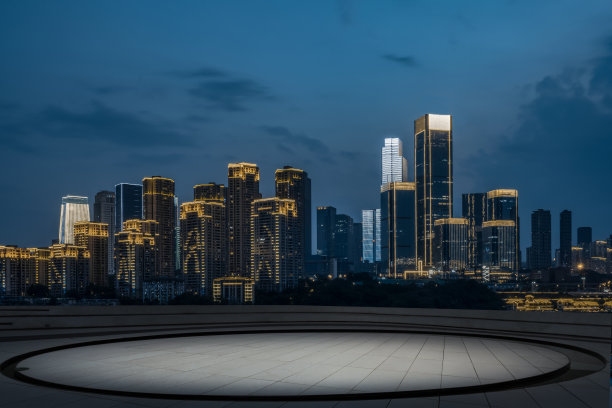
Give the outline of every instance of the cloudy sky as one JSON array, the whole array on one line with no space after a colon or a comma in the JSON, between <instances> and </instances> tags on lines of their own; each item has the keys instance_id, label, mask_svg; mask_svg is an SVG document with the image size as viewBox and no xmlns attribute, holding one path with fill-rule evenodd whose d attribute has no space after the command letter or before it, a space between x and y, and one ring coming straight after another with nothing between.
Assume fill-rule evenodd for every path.
<instances>
[{"instance_id":1,"label":"cloudy sky","mask_svg":"<svg viewBox=\"0 0 612 408\"><path fill-rule=\"evenodd\" d=\"M360 209L379 207L380 151L385 136L401 136L409 162L413 164L413 120L425 113L453 114L454 126L455 217L461 214L461 194L499 188L519 189L523 247L530 245L530 213L538 207L553 211L553 248L558 248L558 213L565 208L573 210L575 226L593 225L594 238L603 239L612 233L612 24L612 3L608 0L583 2L558 0L544 1L277 1L265 0L197 1L113 0L85 1L7 0L0 2L0 192L0 243L27 246L47 245L57 236L61 196L69 194L92 195L119 182L139 182L144 176L159 175L174 178L180 200L189 201L194 184L212 181L226 183L227 162L246 161L260 165L263 196L273 195L273 170L287 164L307 170L312 178L313 205L332 205L360 220Z\"/></svg>"}]
</instances>

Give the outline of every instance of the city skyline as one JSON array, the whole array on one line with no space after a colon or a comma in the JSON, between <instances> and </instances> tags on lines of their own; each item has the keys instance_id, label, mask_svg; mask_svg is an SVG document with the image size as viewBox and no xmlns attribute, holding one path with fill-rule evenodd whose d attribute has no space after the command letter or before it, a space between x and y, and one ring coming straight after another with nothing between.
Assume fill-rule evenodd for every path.
<instances>
[{"instance_id":1,"label":"city skyline","mask_svg":"<svg viewBox=\"0 0 612 408\"><path fill-rule=\"evenodd\" d=\"M10 153L0 166L5 174L18 175L0 180L0 187L15 199L1 201L0 242L28 246L47 245L57 229L58 198L66 194L89 196L123 182L138 183L144 175L159 174L176 180L179 200L188 202L193 184L224 180L226 162L255 161L266 176L287 164L306 170L313 181L312 206L332 204L357 220L363 208L378 208L376 190L380 180L377 152L385 135L398 135L406 147L412 146L412 121L427 111L454 114L454 217L458 216L461 194L503 188L517 188L521 195L520 218L527 221L535 208L550 209L554 219L563 208L573 211L573 226L593 226L593 237L606 237L612 226L606 204L612 198L606 186L605 163L612 146L605 136L612 124L605 105L610 92L611 33L606 24L612 14L609 2L593 3L588 9L572 3L525 3L479 6L448 3L440 16L421 3L374 10L371 4L347 1L306 6L276 4L268 9L244 2L211 6L194 4L183 8L148 6L143 14L142 3L104 7L65 1L65 14L42 2L32 2L46 18L37 19L23 3L6 3L2 6L2 50L13 57L0 67L3 96L0 102L0 142ZM246 30L259 20L284 36L255 35ZM141 35L134 35L106 22L118 13ZM435 19L444 28L418 42L411 40ZM182 24L167 21L169 35L159 36L157 23L167 14ZM273 196L274 180L265 176L261 186L262 196ZM521 228L522 252L530 243L529 228ZM231 31L217 22L244 20ZM558 242L558 222L552 222L552 241ZM520 15L522 36L516 37L516 15ZM581 186L579 194L566 194L567 186ZM575 135L584 132L580 145L574 146ZM406 25L404 20L418 14L415 24ZM301 23L304 14L318 27ZM154 48L149 47L151 35L160 40ZM42 183L37 183L42 174L53 174ZM215 45L197 39L216 38ZM45 36L25 35L37 30ZM293 62L277 58L289 55ZM228 48L245 51L227 53Z\"/></svg>"}]
</instances>

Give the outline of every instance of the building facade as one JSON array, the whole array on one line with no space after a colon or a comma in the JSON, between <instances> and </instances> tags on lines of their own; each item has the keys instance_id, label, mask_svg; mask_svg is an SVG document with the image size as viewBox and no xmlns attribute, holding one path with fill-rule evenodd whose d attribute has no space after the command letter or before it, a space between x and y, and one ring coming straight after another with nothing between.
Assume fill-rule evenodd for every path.
<instances>
[{"instance_id":1,"label":"building facade","mask_svg":"<svg viewBox=\"0 0 612 408\"><path fill-rule=\"evenodd\" d=\"M89 252L86 247L66 244L55 244L50 247L49 274L49 287L50 296L54 297L73 296L81 296L85 294L85 290L89 283L89 275L90 271L89 264Z\"/></svg>"},{"instance_id":2,"label":"building facade","mask_svg":"<svg viewBox=\"0 0 612 408\"><path fill-rule=\"evenodd\" d=\"M416 256L422 263L424 267L430 267L433 262L433 231L435 220L452 217L453 183L452 138L452 115L427 114L415 120L415 180L416 202Z\"/></svg>"},{"instance_id":3,"label":"building facade","mask_svg":"<svg viewBox=\"0 0 612 408\"><path fill-rule=\"evenodd\" d=\"M59 233L59 244L74 244L74 223L81 221L90 221L90 213L88 199L87 197L79 196L69 196L62 197Z\"/></svg>"},{"instance_id":4,"label":"building facade","mask_svg":"<svg viewBox=\"0 0 612 408\"><path fill-rule=\"evenodd\" d=\"M363 262L368 262L373 264L381 261L381 213L380 209L372 209L370 210L362 210L362 234Z\"/></svg>"},{"instance_id":5,"label":"building facade","mask_svg":"<svg viewBox=\"0 0 612 408\"><path fill-rule=\"evenodd\" d=\"M531 213L531 228L532 244L529 253L528 263L530 269L546 269L551 267L551 214L549 210L539 209Z\"/></svg>"},{"instance_id":6,"label":"building facade","mask_svg":"<svg viewBox=\"0 0 612 408\"><path fill-rule=\"evenodd\" d=\"M122 231L115 233L115 255L116 287L118 296L142 299L144 282L153 280L157 277L156 269L159 263L156 241L159 237L158 230L158 223L153 220L142 220L134 219L125 222Z\"/></svg>"},{"instance_id":7,"label":"building facade","mask_svg":"<svg viewBox=\"0 0 612 408\"><path fill-rule=\"evenodd\" d=\"M133 219L143 219L143 188L142 184L122 183L115 185L115 222L114 233L121 232L125 221Z\"/></svg>"},{"instance_id":8,"label":"building facade","mask_svg":"<svg viewBox=\"0 0 612 408\"><path fill-rule=\"evenodd\" d=\"M294 200L275 198L255 199L252 205L251 229L252 233L251 263L252 269L251 275L257 286L266 291L279 291L296 286L299 276L300 261L303 253L297 242L299 242L299 224L297 206Z\"/></svg>"},{"instance_id":9,"label":"building facade","mask_svg":"<svg viewBox=\"0 0 612 408\"><path fill-rule=\"evenodd\" d=\"M558 265L564 267L571 267L571 258L572 236L572 215L571 211L567 210L563 210L560 214L560 235L559 254Z\"/></svg>"},{"instance_id":10,"label":"building facade","mask_svg":"<svg viewBox=\"0 0 612 408\"><path fill-rule=\"evenodd\" d=\"M400 138L385 138L383 147L382 148L382 175L381 186L387 183L394 182L400 182L407 181L407 161L403 155L403 144Z\"/></svg>"},{"instance_id":11,"label":"building facade","mask_svg":"<svg viewBox=\"0 0 612 408\"><path fill-rule=\"evenodd\" d=\"M143 200L144 218L147 220L155 220L158 224L158 231L159 237L156 241L159 263L156 270L160 277L174 278L176 270L176 229L175 190L174 180L157 176L143 178Z\"/></svg>"},{"instance_id":12,"label":"building facade","mask_svg":"<svg viewBox=\"0 0 612 408\"><path fill-rule=\"evenodd\" d=\"M227 212L228 236L228 271L230 276L250 277L251 271L251 208L253 201L260 198L259 187L259 169L256 164L244 163L229 163L228 169Z\"/></svg>"},{"instance_id":13,"label":"building facade","mask_svg":"<svg viewBox=\"0 0 612 408\"><path fill-rule=\"evenodd\" d=\"M180 224L181 234L181 247L183 275L185 283L185 291L192 294L212 297L213 280L224 276L226 269L226 210L224 202L211 199L211 201L195 201L181 204L181 220Z\"/></svg>"},{"instance_id":14,"label":"building facade","mask_svg":"<svg viewBox=\"0 0 612 408\"><path fill-rule=\"evenodd\" d=\"M469 252L468 237L469 221L464 218L450 218L436 220L434 224L434 263L435 267L443 271L455 271L457 272L465 270L468 264L468 256Z\"/></svg>"},{"instance_id":15,"label":"building facade","mask_svg":"<svg viewBox=\"0 0 612 408\"><path fill-rule=\"evenodd\" d=\"M104 287L108 286L109 282L108 268L109 237L108 224L84 221L75 223L74 228L75 245L81 247L85 247L89 253L89 264L88 283L94 285Z\"/></svg>"},{"instance_id":16,"label":"building facade","mask_svg":"<svg viewBox=\"0 0 612 408\"><path fill-rule=\"evenodd\" d=\"M482 256L483 262L483 266L491 270L500 270L512 273L516 272L516 255L517 251L516 244L516 226L514 221L510 220L496 220L494 221L487 221L483 223L483 251Z\"/></svg>"},{"instance_id":17,"label":"building facade","mask_svg":"<svg viewBox=\"0 0 612 408\"><path fill-rule=\"evenodd\" d=\"M498 189L487 192L486 211L486 221L513 221L515 230L513 234L515 240L514 247L514 254L513 256L514 262L513 270L518 271L521 265L520 246L520 222L518 208L518 191L515 189ZM485 239L483 235L483 240Z\"/></svg>"},{"instance_id":18,"label":"building facade","mask_svg":"<svg viewBox=\"0 0 612 408\"><path fill-rule=\"evenodd\" d=\"M469 268L476 269L482 265L482 225L486 218L486 194L482 193L470 193L462 195L462 215L468 222L468 260L467 264Z\"/></svg>"},{"instance_id":19,"label":"building facade","mask_svg":"<svg viewBox=\"0 0 612 408\"><path fill-rule=\"evenodd\" d=\"M214 201L218 202L225 203L227 191L226 187L222 184L219 184L212 182L205 184L200 184L193 187L194 191L194 201Z\"/></svg>"},{"instance_id":20,"label":"building facade","mask_svg":"<svg viewBox=\"0 0 612 408\"><path fill-rule=\"evenodd\" d=\"M329 258L334 258L334 235L336 220L336 208L331 206L319 206L317 209L317 255L325 256Z\"/></svg>"},{"instance_id":21,"label":"building facade","mask_svg":"<svg viewBox=\"0 0 612 408\"><path fill-rule=\"evenodd\" d=\"M116 211L115 206L115 192L109 191L100 191L95 195L94 202L94 212L93 221L97 223L104 223L108 225L108 234L109 238L108 243L108 259L107 263L108 269L107 275L114 275L114 244L115 222L115 215Z\"/></svg>"},{"instance_id":22,"label":"building facade","mask_svg":"<svg viewBox=\"0 0 612 408\"><path fill-rule=\"evenodd\" d=\"M403 276L404 271L417 269L416 249L415 212L415 183L409 182L394 182L385 184L381 188L381 261L382 273L390 277L397 278Z\"/></svg>"}]
</instances>

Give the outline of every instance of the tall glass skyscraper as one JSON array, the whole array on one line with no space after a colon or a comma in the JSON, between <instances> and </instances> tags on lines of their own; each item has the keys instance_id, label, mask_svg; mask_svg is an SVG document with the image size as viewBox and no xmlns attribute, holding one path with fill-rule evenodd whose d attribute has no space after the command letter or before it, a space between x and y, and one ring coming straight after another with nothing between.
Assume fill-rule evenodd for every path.
<instances>
[{"instance_id":1,"label":"tall glass skyscraper","mask_svg":"<svg viewBox=\"0 0 612 408\"><path fill-rule=\"evenodd\" d=\"M404 270L414 270L416 262L415 257L415 185L411 182L395 182L383 185L381 189L381 227L382 231L381 258L383 273L393 278L403 277Z\"/></svg>"},{"instance_id":2,"label":"tall glass skyscraper","mask_svg":"<svg viewBox=\"0 0 612 408\"><path fill-rule=\"evenodd\" d=\"M560 213L560 239L559 254L558 265L565 267L571 267L571 258L572 236L572 214L570 210L565 210Z\"/></svg>"},{"instance_id":3,"label":"tall glass skyscraper","mask_svg":"<svg viewBox=\"0 0 612 408\"><path fill-rule=\"evenodd\" d=\"M453 213L452 205L453 193L452 137L452 115L427 114L415 120L414 124L415 136L415 175L416 197L416 231L417 259L426 267L433 265L433 235L434 222L439 219L451 218Z\"/></svg>"},{"instance_id":4,"label":"tall glass skyscraper","mask_svg":"<svg viewBox=\"0 0 612 408\"><path fill-rule=\"evenodd\" d=\"M403 144L399 138L385 138L385 143L382 149L382 180L381 185L391 182L398 182L407 181L407 162L403 155Z\"/></svg>"},{"instance_id":5,"label":"tall glass skyscraper","mask_svg":"<svg viewBox=\"0 0 612 408\"><path fill-rule=\"evenodd\" d=\"M468 268L476 268L482 265L482 224L486 219L486 194L482 193L468 193L462 195L462 215L468 222Z\"/></svg>"},{"instance_id":6,"label":"tall glass skyscraper","mask_svg":"<svg viewBox=\"0 0 612 408\"><path fill-rule=\"evenodd\" d=\"M94 214L93 218L94 222L108 224L108 260L107 264L108 268L108 274L110 275L114 274L114 242L115 220L115 193L111 191L100 191L95 195L94 204Z\"/></svg>"},{"instance_id":7,"label":"tall glass skyscraper","mask_svg":"<svg viewBox=\"0 0 612 408\"><path fill-rule=\"evenodd\" d=\"M143 219L143 207L142 203L143 195L143 188L141 184L120 183L115 186L115 226L114 231L115 233L123 231L123 223L128 220L133 219Z\"/></svg>"},{"instance_id":8,"label":"tall glass skyscraper","mask_svg":"<svg viewBox=\"0 0 612 408\"><path fill-rule=\"evenodd\" d=\"M176 270L176 217L175 184L173 179L157 176L143 178L143 200L144 218L148 220L153 220L158 222L159 239L157 241L156 246L158 250L158 267L156 270L160 277L174 278Z\"/></svg>"},{"instance_id":9,"label":"tall glass skyscraper","mask_svg":"<svg viewBox=\"0 0 612 408\"><path fill-rule=\"evenodd\" d=\"M527 259L529 268L536 269L545 269L551 267L551 214L549 210L538 209L538 210L532 212L531 219L531 228L532 244L529 253L529 258Z\"/></svg>"},{"instance_id":10,"label":"tall glass skyscraper","mask_svg":"<svg viewBox=\"0 0 612 408\"><path fill-rule=\"evenodd\" d=\"M381 258L381 213L380 209L371 209L367 210L362 210L362 244L363 248L362 253L363 262L367 261L371 263L380 262Z\"/></svg>"},{"instance_id":11,"label":"tall glass skyscraper","mask_svg":"<svg viewBox=\"0 0 612 408\"><path fill-rule=\"evenodd\" d=\"M505 220L514 222L514 246L511 250L513 253L512 257L503 255L502 258L513 259L515 264L512 270L519 271L521 259L520 252L520 222L518 208L518 191L515 189L497 189L487 192L486 211L486 215L487 221L498 221ZM503 227L507 228L507 224ZM505 248L509 248L506 244Z\"/></svg>"},{"instance_id":12,"label":"tall glass skyscraper","mask_svg":"<svg viewBox=\"0 0 612 408\"><path fill-rule=\"evenodd\" d=\"M317 209L317 254L330 258L334 258L334 236L336 217L336 208L331 206L319 206Z\"/></svg>"},{"instance_id":13,"label":"tall glass skyscraper","mask_svg":"<svg viewBox=\"0 0 612 408\"><path fill-rule=\"evenodd\" d=\"M68 196L62 197L59 231L59 244L74 244L74 223L81 221L90 221L90 211L87 197L79 196Z\"/></svg>"}]
</instances>

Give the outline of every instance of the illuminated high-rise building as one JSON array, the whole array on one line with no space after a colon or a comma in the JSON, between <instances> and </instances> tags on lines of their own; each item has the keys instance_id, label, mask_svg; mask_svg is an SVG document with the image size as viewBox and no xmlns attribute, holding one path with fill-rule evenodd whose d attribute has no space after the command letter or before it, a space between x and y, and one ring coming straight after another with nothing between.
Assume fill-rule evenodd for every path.
<instances>
[{"instance_id":1,"label":"illuminated high-rise building","mask_svg":"<svg viewBox=\"0 0 612 408\"><path fill-rule=\"evenodd\" d=\"M123 225L125 221L133 219L143 219L143 186L140 184L120 183L115 186L115 222L114 233L122 231Z\"/></svg>"},{"instance_id":2,"label":"illuminated high-rise building","mask_svg":"<svg viewBox=\"0 0 612 408\"><path fill-rule=\"evenodd\" d=\"M115 220L115 193L111 191L100 191L95 195L94 204L94 212L93 221L97 223L104 223L108 225L108 234L109 238L108 243L108 263L107 261L108 270L107 274L110 275L114 274L114 242Z\"/></svg>"},{"instance_id":3,"label":"illuminated high-rise building","mask_svg":"<svg viewBox=\"0 0 612 408\"><path fill-rule=\"evenodd\" d=\"M302 249L298 245L299 219L295 200L275 198L255 199L252 204L252 239L251 258L252 276L257 286L266 291L279 291L296 286L299 278L300 259L302 258Z\"/></svg>"},{"instance_id":4,"label":"illuminated high-rise building","mask_svg":"<svg viewBox=\"0 0 612 408\"><path fill-rule=\"evenodd\" d=\"M485 221L483 224L483 252L482 256L483 262L483 266L493 270L504 270L510 272L516 271L516 225L514 221L510 220L497 220L493 221Z\"/></svg>"},{"instance_id":5,"label":"illuminated high-rise building","mask_svg":"<svg viewBox=\"0 0 612 408\"><path fill-rule=\"evenodd\" d=\"M400 182L407 181L407 161L403 155L403 146L402 141L398 138L393 138L385 138L383 147L382 148L382 178L381 185L392 182Z\"/></svg>"},{"instance_id":6,"label":"illuminated high-rise building","mask_svg":"<svg viewBox=\"0 0 612 408\"><path fill-rule=\"evenodd\" d=\"M433 227L436 220L446 218L451 218L453 213L452 205L453 195L452 133L452 115L427 114L414 121L415 135L415 164L416 208L416 254L418 261L422 262L425 267L432 265L433 247Z\"/></svg>"},{"instance_id":7,"label":"illuminated high-rise building","mask_svg":"<svg viewBox=\"0 0 612 408\"><path fill-rule=\"evenodd\" d=\"M226 210L224 202L212 199L208 201L198 201L183 203L181 207L181 220L180 224L181 236L182 267L185 284L185 290L190 293L202 296L213 296L212 289L213 280L222 277L226 272Z\"/></svg>"},{"instance_id":8,"label":"illuminated high-rise building","mask_svg":"<svg viewBox=\"0 0 612 408\"><path fill-rule=\"evenodd\" d=\"M434 265L441 270L446 271L460 271L466 269L468 260L468 233L469 223L467 219L463 218L450 218L436 220L434 224Z\"/></svg>"},{"instance_id":9,"label":"illuminated high-rise building","mask_svg":"<svg viewBox=\"0 0 612 408\"><path fill-rule=\"evenodd\" d=\"M227 190L223 184L217 184L213 182L209 182L211 183L197 185L193 187L194 191L194 201L216 201L220 202L225 203L226 198Z\"/></svg>"},{"instance_id":10,"label":"illuminated high-rise building","mask_svg":"<svg viewBox=\"0 0 612 408\"><path fill-rule=\"evenodd\" d=\"M591 257L590 250L590 245L592 241L592 227L579 227L577 230L577 243L579 247L582 247L583 251L582 257L587 260Z\"/></svg>"},{"instance_id":11,"label":"illuminated high-rise building","mask_svg":"<svg viewBox=\"0 0 612 408\"><path fill-rule=\"evenodd\" d=\"M136 298L142 298L142 294L143 282L153 280L157 275L155 270L158 264L156 241L159 237L158 231L158 223L153 220L141 220L136 219L126 221L121 231L115 234L115 262L117 295L122 296Z\"/></svg>"},{"instance_id":12,"label":"illuminated high-rise building","mask_svg":"<svg viewBox=\"0 0 612 408\"><path fill-rule=\"evenodd\" d=\"M336 208L331 206L319 206L317 209L317 254L323 256L330 258L334 258L334 235L336 219Z\"/></svg>"},{"instance_id":13,"label":"illuminated high-rise building","mask_svg":"<svg viewBox=\"0 0 612 408\"><path fill-rule=\"evenodd\" d=\"M85 290L89 282L89 275L90 271L89 264L90 254L86 247L66 244L55 244L50 247L49 274L49 282L48 286L51 297L73 296L81 296L85 294Z\"/></svg>"},{"instance_id":14,"label":"illuminated high-rise building","mask_svg":"<svg viewBox=\"0 0 612 408\"><path fill-rule=\"evenodd\" d=\"M362 234L363 262L375 263L381 261L381 213L380 209L372 209L368 210L362 210Z\"/></svg>"},{"instance_id":15,"label":"illuminated high-rise building","mask_svg":"<svg viewBox=\"0 0 612 408\"><path fill-rule=\"evenodd\" d=\"M391 278L401 278L406 270L414 270L416 266L415 235L415 182L393 182L385 184L381 187L381 247L382 271Z\"/></svg>"},{"instance_id":16,"label":"illuminated high-rise building","mask_svg":"<svg viewBox=\"0 0 612 408\"><path fill-rule=\"evenodd\" d=\"M34 263L35 282L41 285L48 286L49 274L49 266L50 252L49 248L42 247L40 248L28 248L30 253L30 257Z\"/></svg>"},{"instance_id":17,"label":"illuminated high-rise building","mask_svg":"<svg viewBox=\"0 0 612 408\"><path fill-rule=\"evenodd\" d=\"M181 212L179 204L179 200L177 196L175 196L174 199L175 226L174 243L175 265L175 274L180 274L182 269L182 261L180 236L180 232Z\"/></svg>"},{"instance_id":18,"label":"illuminated high-rise building","mask_svg":"<svg viewBox=\"0 0 612 408\"><path fill-rule=\"evenodd\" d=\"M27 296L27 291L30 286L36 283L35 265L30 255L29 249L12 246L0 246L0 294L12 296Z\"/></svg>"},{"instance_id":19,"label":"illuminated high-rise building","mask_svg":"<svg viewBox=\"0 0 612 408\"><path fill-rule=\"evenodd\" d=\"M482 193L470 193L462 195L462 215L468 222L468 268L476 268L482 265L482 224L486 219L486 194Z\"/></svg>"},{"instance_id":20,"label":"illuminated high-rise building","mask_svg":"<svg viewBox=\"0 0 612 408\"><path fill-rule=\"evenodd\" d=\"M69 195L62 198L59 232L59 244L74 244L74 239L73 228L75 223L81 221L90 221L90 211L87 197Z\"/></svg>"},{"instance_id":21,"label":"illuminated high-rise building","mask_svg":"<svg viewBox=\"0 0 612 408\"><path fill-rule=\"evenodd\" d=\"M299 245L301 246L304 260L311 255L312 250L311 215L311 181L306 171L288 166L284 166L283 169L276 170L275 175L275 196L284 199L292 199L296 201L299 223ZM300 269L300 277L303 273L303 265Z\"/></svg>"},{"instance_id":22,"label":"illuminated high-rise building","mask_svg":"<svg viewBox=\"0 0 612 408\"><path fill-rule=\"evenodd\" d=\"M158 224L158 228L159 238L156 243L158 250L158 260L159 264L156 270L160 277L174 278L176 261L175 257L176 249L176 211L175 207L174 180L157 176L143 178L143 198L144 218L148 220L155 220Z\"/></svg>"},{"instance_id":23,"label":"illuminated high-rise building","mask_svg":"<svg viewBox=\"0 0 612 408\"><path fill-rule=\"evenodd\" d=\"M532 244L529 250L528 266L532 269L548 269L551 265L551 214L549 210L539 209L531 213L531 228Z\"/></svg>"},{"instance_id":24,"label":"illuminated high-rise building","mask_svg":"<svg viewBox=\"0 0 612 408\"><path fill-rule=\"evenodd\" d=\"M518 191L515 189L498 189L487 192L486 205L486 221L513 221L515 230L513 234L515 240L513 252L514 265L513 270L517 272L520 268L521 255L520 257L520 222L518 208ZM483 240L485 239L483 234Z\"/></svg>"},{"instance_id":25,"label":"illuminated high-rise building","mask_svg":"<svg viewBox=\"0 0 612 408\"><path fill-rule=\"evenodd\" d=\"M108 286L108 253L109 247L108 243L109 239L108 224L85 221L81 221L74 224L74 237L75 245L81 247L85 247L89 253L89 268L88 283L99 286Z\"/></svg>"},{"instance_id":26,"label":"illuminated high-rise building","mask_svg":"<svg viewBox=\"0 0 612 408\"><path fill-rule=\"evenodd\" d=\"M333 252L336 264L337 272L341 274L345 274L355 271L355 250L355 234L354 221L349 215L343 214L336 214L334 226L333 239Z\"/></svg>"},{"instance_id":27,"label":"illuminated high-rise building","mask_svg":"<svg viewBox=\"0 0 612 408\"><path fill-rule=\"evenodd\" d=\"M571 262L572 232L572 215L571 211L567 210L563 210L560 214L560 239L559 254L558 265L564 267L571 267Z\"/></svg>"},{"instance_id":28,"label":"illuminated high-rise building","mask_svg":"<svg viewBox=\"0 0 612 408\"><path fill-rule=\"evenodd\" d=\"M229 163L228 168L227 209L228 241L228 271L230 276L250 277L251 271L251 208L253 201L260 198L259 187L259 169L256 164L244 163Z\"/></svg>"}]
</instances>

